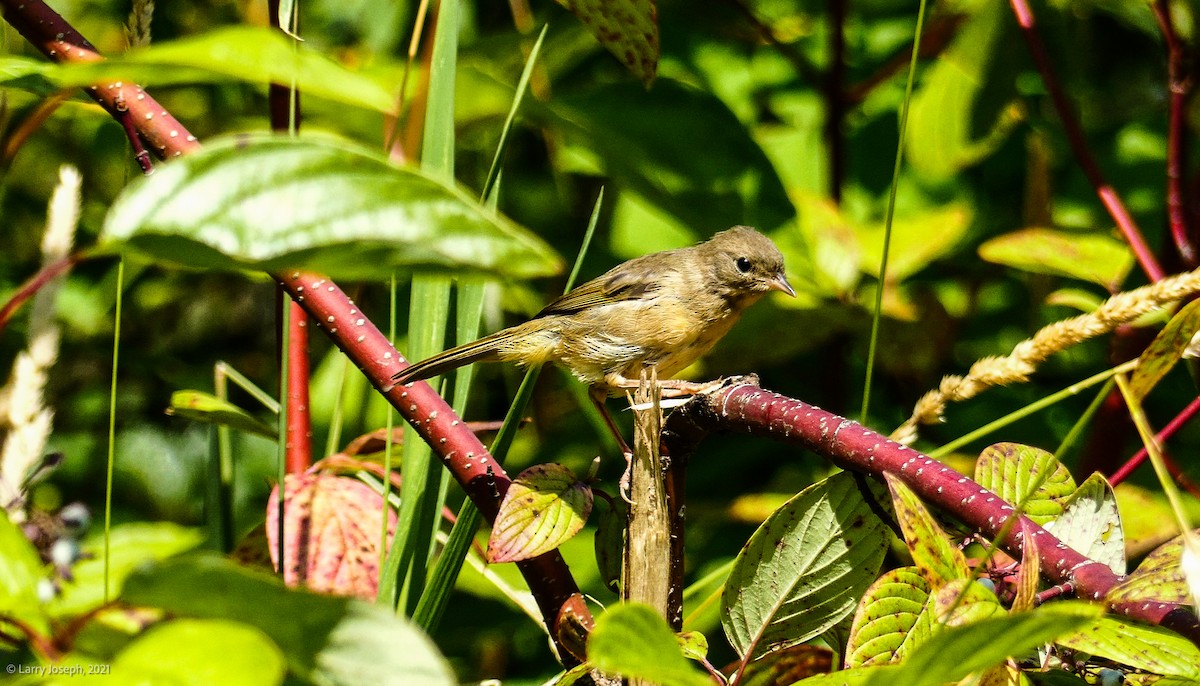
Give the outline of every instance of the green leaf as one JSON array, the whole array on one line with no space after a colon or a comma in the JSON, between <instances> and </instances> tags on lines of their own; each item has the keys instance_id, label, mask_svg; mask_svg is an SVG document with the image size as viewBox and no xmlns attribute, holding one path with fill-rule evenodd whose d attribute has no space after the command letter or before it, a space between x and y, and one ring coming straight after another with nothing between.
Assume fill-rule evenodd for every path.
<instances>
[{"instance_id":1,"label":"green leaf","mask_svg":"<svg viewBox=\"0 0 1200 686\"><path fill-rule=\"evenodd\" d=\"M1025 514L1034 522L1043 525L1059 516L1063 510L1063 500L1071 495L1077 488L1069 472L1051 453L1034 447L1005 442L991 445L981 453L975 468L975 480L983 487L995 493Z\"/></svg>"},{"instance_id":2,"label":"green leaf","mask_svg":"<svg viewBox=\"0 0 1200 686\"><path fill-rule=\"evenodd\" d=\"M930 265L934 261L947 255L964 237L972 219L972 212L967 204L955 203L934 210L898 218L893 223L889 255L887 278L889 282L899 282ZM864 272L871 275L878 274L885 234L883 223L879 223L858 230L862 248L859 267Z\"/></svg>"},{"instance_id":3,"label":"green leaf","mask_svg":"<svg viewBox=\"0 0 1200 686\"><path fill-rule=\"evenodd\" d=\"M1034 273L1062 276L1096 283L1110 290L1117 290L1133 265L1134 258L1127 245L1110 236L1102 234L1073 232L1042 228L1026 228L987 241L979 247L979 254L985 260Z\"/></svg>"},{"instance_id":4,"label":"green leaf","mask_svg":"<svg viewBox=\"0 0 1200 686\"><path fill-rule=\"evenodd\" d=\"M557 96L542 112L551 115L550 123L566 135L568 142L601 158L608 173L617 181L679 218L685 226L695 227L703 237L737 224L750 225L768 233L793 218L795 211L773 166L743 125L724 103L708 92L667 79L660 79L649 92L632 83L606 84L580 93Z\"/></svg>"},{"instance_id":5,"label":"green leaf","mask_svg":"<svg viewBox=\"0 0 1200 686\"><path fill-rule=\"evenodd\" d=\"M1139 357L1139 362L1130 379L1130 387L1134 399L1139 401L1145 398L1158 382L1179 362L1184 351L1200 328L1200 300L1187 304L1171 319Z\"/></svg>"},{"instance_id":6,"label":"green leaf","mask_svg":"<svg viewBox=\"0 0 1200 686\"><path fill-rule=\"evenodd\" d=\"M879 671L865 683L871 686L890 686L895 683L910 686L939 686L944 683L956 681L975 671L987 668L1013 656L1022 656L1047 643L1092 621L1103 612L1100 606L1071 602L1044 606L1035 611L991 618L962 626L947 627L932 637L913 653L898 670Z\"/></svg>"},{"instance_id":7,"label":"green leaf","mask_svg":"<svg viewBox=\"0 0 1200 686\"><path fill-rule=\"evenodd\" d=\"M1113 603L1120 602L1134 604L1145 602L1167 603L1185 606L1191 603L1188 581L1181 565L1181 557L1184 545L1182 536L1177 536L1152 551L1126 579L1112 588L1105 597L1106 602Z\"/></svg>"},{"instance_id":8,"label":"green leaf","mask_svg":"<svg viewBox=\"0 0 1200 686\"><path fill-rule=\"evenodd\" d=\"M608 589L616 592L619 588L621 574L625 528L628 521L628 508L623 501L615 499L600 512L597 521L594 543L596 562L602 581Z\"/></svg>"},{"instance_id":9,"label":"green leaf","mask_svg":"<svg viewBox=\"0 0 1200 686\"><path fill-rule=\"evenodd\" d=\"M898 522L903 532L905 541L915 564L922 571L933 590L950 581L967 578L969 570L962 552L952 543L925 506L909 488L891 474L885 474L892 496Z\"/></svg>"},{"instance_id":10,"label":"green leaf","mask_svg":"<svg viewBox=\"0 0 1200 686\"><path fill-rule=\"evenodd\" d=\"M1045 524L1045 528L1055 534L1058 539L1078 552L1093 560L1105 563L1119 576L1126 573L1125 540L1114 492L1103 475L1097 472L1092 474L1078 489L1061 502L1063 509L1062 514Z\"/></svg>"},{"instance_id":11,"label":"green leaf","mask_svg":"<svg viewBox=\"0 0 1200 686\"><path fill-rule=\"evenodd\" d=\"M204 536L202 529L183 527L169 522L140 522L114 525L110 531L109 564L109 597L114 597L119 592L122 581L136 569L149 562L161 560L194 549L203 542ZM72 568L73 581L62 583L62 593L47 605L47 610L53 617L62 618L81 614L102 604L106 596L104 589L104 544L102 531L86 537L81 546L82 560Z\"/></svg>"},{"instance_id":12,"label":"green leaf","mask_svg":"<svg viewBox=\"0 0 1200 686\"><path fill-rule=\"evenodd\" d=\"M934 616L939 624L950 626L960 626L1004 614L1004 610L994 592L973 579L958 579L949 582L944 586L933 591L930 599Z\"/></svg>"},{"instance_id":13,"label":"green leaf","mask_svg":"<svg viewBox=\"0 0 1200 686\"><path fill-rule=\"evenodd\" d=\"M303 44L294 44L292 39L273 29L263 27L237 26L137 49L97 62L69 62L58 64L10 57L0 58L0 86L24 87L34 76L59 88L78 87L101 83L127 82L147 86L193 83L211 83L234 80L267 85L271 83L295 84L304 94L382 112L394 113L397 103L398 75L391 74L385 79L350 70Z\"/></svg>"},{"instance_id":14,"label":"green leaf","mask_svg":"<svg viewBox=\"0 0 1200 686\"><path fill-rule=\"evenodd\" d=\"M372 684L406 686L448 686L457 682L447 664L427 637L408 622L385 609L357 600L289 590L276 578L241 568L232 561L208 555L174 560L138 571L127 580L122 598L129 604L159 608L178 616L232 620L260 629L281 649L290 669L307 681L332 685Z\"/></svg>"},{"instance_id":15,"label":"green leaf","mask_svg":"<svg viewBox=\"0 0 1200 686\"><path fill-rule=\"evenodd\" d=\"M560 260L544 242L505 218L486 209L462 191L415 169L395 167L379 154L333 139L303 139L261 134L227 138L164 166L130 185L113 204L104 224L102 241L112 247L130 247L154 258L189 267L230 270L313 269L340 279L388 279L396 268L465 269L522 277L549 274L560 269Z\"/></svg>"},{"instance_id":16,"label":"green leaf","mask_svg":"<svg viewBox=\"0 0 1200 686\"><path fill-rule=\"evenodd\" d=\"M38 596L38 583L47 576L43 570L44 566L32 544L17 525L9 519L6 512L0 509L0 615L7 616L23 621L41 634L49 633L49 625Z\"/></svg>"},{"instance_id":17,"label":"green leaf","mask_svg":"<svg viewBox=\"0 0 1200 686\"><path fill-rule=\"evenodd\" d=\"M659 32L656 9L654 0L558 0L559 3L574 13L601 43L648 87L656 76L659 56Z\"/></svg>"},{"instance_id":18,"label":"green leaf","mask_svg":"<svg viewBox=\"0 0 1200 686\"><path fill-rule=\"evenodd\" d=\"M259 630L241 623L225 620L178 619L152 628L116 655L112 662L112 677L123 683L159 683L183 686L206 686L213 684L236 686L268 686L281 683L285 675L286 665L278 647Z\"/></svg>"},{"instance_id":19,"label":"green leaf","mask_svg":"<svg viewBox=\"0 0 1200 686\"><path fill-rule=\"evenodd\" d=\"M934 615L929 610L930 585L917 567L903 567L888 572L875 581L867 591L856 612L851 630L851 638L846 650L845 667L850 668L900 661L917 645L927 639L934 629Z\"/></svg>"},{"instance_id":20,"label":"green leaf","mask_svg":"<svg viewBox=\"0 0 1200 686\"><path fill-rule=\"evenodd\" d=\"M825 631L853 611L861 595L875 577L887 546L888 528L864 501L853 476L843 471L802 491L769 517L752 536L737 559L727 581L723 598L722 623L732 646L744 657L756 658L769 651L803 642Z\"/></svg>"},{"instance_id":21,"label":"green leaf","mask_svg":"<svg viewBox=\"0 0 1200 686\"><path fill-rule=\"evenodd\" d=\"M643 679L661 686L711 686L712 682L684 657L678 640L664 619L647 606L634 603L621 603L609 607L597 620L587 642L588 661L598 670L609 675Z\"/></svg>"},{"instance_id":22,"label":"green leaf","mask_svg":"<svg viewBox=\"0 0 1200 686\"><path fill-rule=\"evenodd\" d=\"M487 558L490 563L513 562L528 559L555 549L582 529L592 509L593 495L589 486L579 480L568 467L551 463L531 467L521 472L511 484L502 501L494 522L487 550Z\"/></svg>"},{"instance_id":23,"label":"green leaf","mask_svg":"<svg viewBox=\"0 0 1200 686\"><path fill-rule=\"evenodd\" d=\"M180 390L172 393L170 404L166 411L167 414L199 422L224 426L237 430L264 436L273 440L277 435L276 427L255 417L245 410L212 394L196 390Z\"/></svg>"},{"instance_id":24,"label":"green leaf","mask_svg":"<svg viewBox=\"0 0 1200 686\"><path fill-rule=\"evenodd\" d=\"M914 169L920 174L939 180L947 179L990 154L1000 145L1025 115L1016 103L1009 105L996 115L990 130L981 138L973 140L971 126L980 116L975 110L989 71L996 68L994 49L1005 25L1006 11L998 3L975 3L980 8L958 31L955 40L923 77L921 87L913 96L905 138L906 154Z\"/></svg>"},{"instance_id":25,"label":"green leaf","mask_svg":"<svg viewBox=\"0 0 1200 686\"><path fill-rule=\"evenodd\" d=\"M1200 672L1200 649L1190 641L1176 633L1162 628L1130 624L1111 617L1100 617L1078 632L1057 638L1055 642L1073 649L1109 659L1136 669L1167 676L1188 677L1195 678Z\"/></svg>"}]
</instances>

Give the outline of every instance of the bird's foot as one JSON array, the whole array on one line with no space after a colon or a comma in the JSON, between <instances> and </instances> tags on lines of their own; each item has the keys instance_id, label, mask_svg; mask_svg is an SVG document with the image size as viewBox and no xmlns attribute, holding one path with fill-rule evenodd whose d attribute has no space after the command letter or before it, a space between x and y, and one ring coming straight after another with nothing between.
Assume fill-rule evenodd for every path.
<instances>
[{"instance_id":1,"label":"bird's foot","mask_svg":"<svg viewBox=\"0 0 1200 686\"><path fill-rule=\"evenodd\" d=\"M626 451L624 455L626 463L626 467L620 479L618 488L619 494L623 501L632 506L633 502L630 497L631 491L631 483L632 461L633 456L632 452Z\"/></svg>"}]
</instances>

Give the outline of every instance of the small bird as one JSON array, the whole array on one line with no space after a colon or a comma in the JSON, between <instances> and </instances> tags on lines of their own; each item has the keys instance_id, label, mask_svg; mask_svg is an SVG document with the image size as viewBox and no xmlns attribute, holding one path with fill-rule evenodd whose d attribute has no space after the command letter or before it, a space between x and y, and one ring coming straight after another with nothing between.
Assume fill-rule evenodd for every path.
<instances>
[{"instance_id":1,"label":"small bird","mask_svg":"<svg viewBox=\"0 0 1200 686\"><path fill-rule=\"evenodd\" d=\"M750 227L739 226L715 234L710 240L691 247L659 252L632 259L556 299L530 320L444 352L405 368L393 377L399 384L425 379L474 362L511 361L523 366L552 362L564 367L591 389L594 400L638 387L641 373L655 370L665 398L696 394L707 385L669 379L711 349L735 324L744 309L773 290L796 296L785 276L783 256L770 239Z\"/></svg>"}]
</instances>

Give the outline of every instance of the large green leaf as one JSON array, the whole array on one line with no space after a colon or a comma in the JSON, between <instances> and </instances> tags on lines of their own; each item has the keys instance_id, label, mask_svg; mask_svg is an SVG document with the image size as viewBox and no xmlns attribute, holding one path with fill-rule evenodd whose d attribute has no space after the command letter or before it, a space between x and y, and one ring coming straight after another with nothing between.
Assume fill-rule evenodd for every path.
<instances>
[{"instance_id":1,"label":"large green leaf","mask_svg":"<svg viewBox=\"0 0 1200 686\"><path fill-rule=\"evenodd\" d=\"M1020 110L1010 107L995 116L991 129L979 139L972 139L972 123L977 117L976 104L988 72L997 65L993 52L1006 21L1006 12L1001 3L976 3L979 8L960 30L953 44L940 57L923 80L921 88L914 94L906 134L906 152L914 169L924 175L938 179L945 179L989 154L999 146L1022 117Z\"/></svg>"},{"instance_id":2,"label":"large green leaf","mask_svg":"<svg viewBox=\"0 0 1200 686\"><path fill-rule=\"evenodd\" d=\"M1093 474L1069 496L1062 500L1063 513L1044 526L1062 542L1089 558L1107 564L1115 574L1124 575L1126 571L1125 540L1116 500L1112 488L1101 473Z\"/></svg>"},{"instance_id":3,"label":"large green leaf","mask_svg":"<svg viewBox=\"0 0 1200 686\"><path fill-rule=\"evenodd\" d=\"M845 666L849 668L868 666L902 660L917 645L928 638L934 628L934 615L929 600L930 586L918 567L902 567L885 573L869 588L855 614L845 658Z\"/></svg>"},{"instance_id":4,"label":"large green leaf","mask_svg":"<svg viewBox=\"0 0 1200 686\"><path fill-rule=\"evenodd\" d=\"M278 31L263 27L237 26L138 49L103 61L54 63L11 56L0 57L0 86L28 87L39 91L48 86L63 88L118 82L137 83L143 86L185 83L206 83L237 80L266 85L272 83L293 84L305 94L384 112L394 111L397 102L398 76L385 80L347 69L303 44L297 44Z\"/></svg>"},{"instance_id":5,"label":"large green leaf","mask_svg":"<svg viewBox=\"0 0 1200 686\"><path fill-rule=\"evenodd\" d=\"M237 270L313 269L340 279L388 279L397 267L477 270L522 277L553 273L560 268L560 260L540 239L483 206L460 190L413 168L397 168L378 154L341 141L324 138L302 140L265 134L229 137L164 166L129 186L114 203L105 222L102 241L110 247L127 246L167 262L198 268Z\"/></svg>"},{"instance_id":6,"label":"large green leaf","mask_svg":"<svg viewBox=\"0 0 1200 686\"><path fill-rule=\"evenodd\" d=\"M888 529L863 499L852 475L842 472L809 487L772 514L753 535L740 554L727 580L723 600L722 623L733 647L744 656L759 656L768 651L801 643L825 631L852 612L865 589L872 583L887 547Z\"/></svg>"},{"instance_id":7,"label":"large green leaf","mask_svg":"<svg viewBox=\"0 0 1200 686\"><path fill-rule=\"evenodd\" d=\"M10 520L4 511L0 509L0 615L15 618L44 633L48 631L48 623L45 615L41 610L38 595L38 582L45 577L42 564L36 551L19 527Z\"/></svg>"},{"instance_id":8,"label":"large green leaf","mask_svg":"<svg viewBox=\"0 0 1200 686\"><path fill-rule=\"evenodd\" d=\"M103 532L98 532L85 539L81 546L83 557L72 569L72 580L62 583L62 593L49 604L47 610L55 618L64 618L80 614L101 605L107 597L111 598L117 594L124 579L141 565L170 557L195 548L203 542L204 534L200 529L184 527L168 522L132 522L113 526L109 534L108 566L109 590L107 596L104 589L105 569L105 554Z\"/></svg>"},{"instance_id":9,"label":"large green leaf","mask_svg":"<svg viewBox=\"0 0 1200 686\"><path fill-rule=\"evenodd\" d=\"M1117 289L1135 262L1129 247L1112 237L1104 234L1072 232L1037 227L1023 229L991 239L979 247L979 254L985 260L1030 272L1068 277L1092 282L1113 290Z\"/></svg>"},{"instance_id":10,"label":"large green leaf","mask_svg":"<svg viewBox=\"0 0 1200 686\"><path fill-rule=\"evenodd\" d=\"M1092 621L1102 613L1102 607L1073 602L1041 607L1037 611L990 618L962 626L945 628L927 641L908 658L899 670L879 672L867 682L873 686L900 684L907 686L934 686L959 680L972 672L992 666L1011 656L1020 656Z\"/></svg>"},{"instance_id":11,"label":"large green leaf","mask_svg":"<svg viewBox=\"0 0 1200 686\"><path fill-rule=\"evenodd\" d=\"M173 560L138 572L127 579L122 599L129 604L160 608L178 616L232 620L258 628L280 648L291 670L310 682L333 685L370 684L416 686L457 684L449 668L429 639L405 620L380 607L357 600L290 590L274 577L247 570L228 560L210 555Z\"/></svg>"},{"instance_id":12,"label":"large green leaf","mask_svg":"<svg viewBox=\"0 0 1200 686\"><path fill-rule=\"evenodd\" d=\"M1167 629L1132 624L1109 617L1099 617L1089 625L1070 635L1058 638L1055 642L1073 649L1109 659L1134 668L1161 675L1195 678L1200 672L1200 648L1187 639Z\"/></svg>"},{"instance_id":13,"label":"large green leaf","mask_svg":"<svg viewBox=\"0 0 1200 686\"><path fill-rule=\"evenodd\" d=\"M285 675L285 662L278 648L261 631L241 623L224 620L178 619L153 628L127 646L113 658L111 677L123 683L156 683L183 686L205 686L218 683L228 686L270 686L281 683Z\"/></svg>"},{"instance_id":14,"label":"large green leaf","mask_svg":"<svg viewBox=\"0 0 1200 686\"><path fill-rule=\"evenodd\" d=\"M735 115L711 94L669 79L660 79L649 92L632 83L609 84L557 98L548 105L552 124L562 130L570 144L598 157L609 174L620 184L638 192L705 235L738 224L748 224L769 232L793 217L795 212L772 164Z\"/></svg>"},{"instance_id":15,"label":"large green leaf","mask_svg":"<svg viewBox=\"0 0 1200 686\"><path fill-rule=\"evenodd\" d=\"M597 620L594 629L588 637L587 650L588 661L597 669L607 674L640 679L664 686L702 686L713 683L702 672L685 659L679 642L664 619L647 606L633 603L621 603L608 608Z\"/></svg>"},{"instance_id":16,"label":"large green leaf","mask_svg":"<svg viewBox=\"0 0 1200 686\"><path fill-rule=\"evenodd\" d=\"M1181 562L1184 545L1182 536L1178 536L1152 551L1126 579L1111 589L1106 596L1105 600L1110 603L1120 602L1130 604L1146 602L1169 603L1185 606L1191 602L1189 587Z\"/></svg>"}]
</instances>

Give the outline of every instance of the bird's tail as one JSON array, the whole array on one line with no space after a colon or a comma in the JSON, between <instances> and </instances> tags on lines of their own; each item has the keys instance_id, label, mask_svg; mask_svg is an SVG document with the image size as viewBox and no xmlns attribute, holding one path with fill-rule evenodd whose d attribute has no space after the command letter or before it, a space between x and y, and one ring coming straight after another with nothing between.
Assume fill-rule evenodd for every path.
<instances>
[{"instance_id":1,"label":"bird's tail","mask_svg":"<svg viewBox=\"0 0 1200 686\"><path fill-rule=\"evenodd\" d=\"M502 330L473 342L447 350L408 367L396 374L393 378L397 383L402 384L436 376L459 367L478 362L498 361L498 352L504 340L513 334L510 330Z\"/></svg>"}]
</instances>

